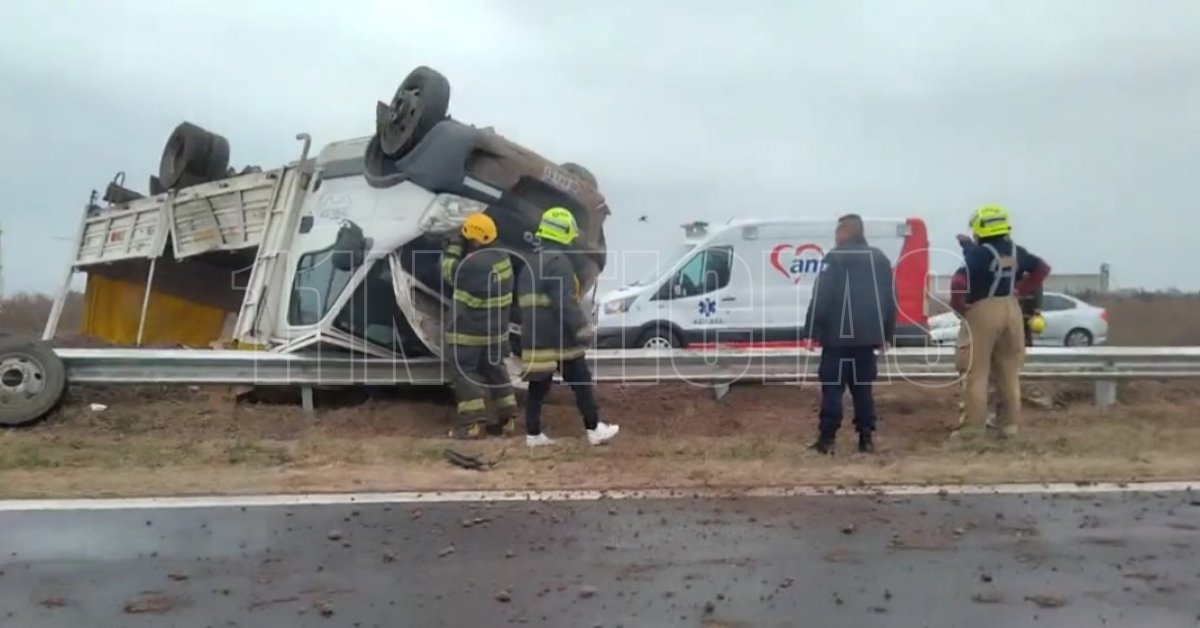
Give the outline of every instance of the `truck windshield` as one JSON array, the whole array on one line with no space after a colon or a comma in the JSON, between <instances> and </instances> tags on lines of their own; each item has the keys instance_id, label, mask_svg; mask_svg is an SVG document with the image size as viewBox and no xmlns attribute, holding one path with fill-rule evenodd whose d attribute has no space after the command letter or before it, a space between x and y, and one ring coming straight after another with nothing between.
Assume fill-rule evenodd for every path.
<instances>
[{"instance_id":1,"label":"truck windshield","mask_svg":"<svg viewBox=\"0 0 1200 628\"><path fill-rule=\"evenodd\" d=\"M690 253L695 249L695 244L687 243L678 246L675 250L665 257L663 263L651 266L647 274L635 281L630 285L637 286L644 286L652 283L659 278L681 259Z\"/></svg>"},{"instance_id":2,"label":"truck windshield","mask_svg":"<svg viewBox=\"0 0 1200 628\"><path fill-rule=\"evenodd\" d=\"M318 323L328 312L349 281L353 271L339 269L331 260L335 254L346 254L342 252L334 252L332 246L327 249L302 255L298 262L289 305L288 322L293 325L309 325Z\"/></svg>"}]
</instances>

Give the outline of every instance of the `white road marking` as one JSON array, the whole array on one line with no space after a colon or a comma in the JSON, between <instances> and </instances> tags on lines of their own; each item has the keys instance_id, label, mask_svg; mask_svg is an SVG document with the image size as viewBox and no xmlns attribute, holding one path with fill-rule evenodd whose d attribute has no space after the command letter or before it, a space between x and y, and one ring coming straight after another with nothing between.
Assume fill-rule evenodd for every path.
<instances>
[{"instance_id":1,"label":"white road marking","mask_svg":"<svg viewBox=\"0 0 1200 628\"><path fill-rule=\"evenodd\" d=\"M1149 492L1188 492L1200 489L1200 480L1129 483L1060 483L972 485L887 485L852 487L826 486L621 490L463 491L302 494L84 499L21 499L0 501L0 512L75 511L110 511L123 510L372 504L402 504L529 501L539 502L650 499L703 499L745 497L838 496L868 495L875 496L968 495L1136 493Z\"/></svg>"}]
</instances>

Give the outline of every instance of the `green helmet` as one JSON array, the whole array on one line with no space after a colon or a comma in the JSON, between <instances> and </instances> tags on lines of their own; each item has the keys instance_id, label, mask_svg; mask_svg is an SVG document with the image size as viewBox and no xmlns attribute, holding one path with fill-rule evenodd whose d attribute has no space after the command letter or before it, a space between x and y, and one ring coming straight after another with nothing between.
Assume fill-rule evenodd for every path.
<instances>
[{"instance_id":1,"label":"green helmet","mask_svg":"<svg viewBox=\"0 0 1200 628\"><path fill-rule=\"evenodd\" d=\"M568 209L561 207L552 207L543 213L536 235L541 239L569 246L579 235L579 229L573 214Z\"/></svg>"}]
</instances>

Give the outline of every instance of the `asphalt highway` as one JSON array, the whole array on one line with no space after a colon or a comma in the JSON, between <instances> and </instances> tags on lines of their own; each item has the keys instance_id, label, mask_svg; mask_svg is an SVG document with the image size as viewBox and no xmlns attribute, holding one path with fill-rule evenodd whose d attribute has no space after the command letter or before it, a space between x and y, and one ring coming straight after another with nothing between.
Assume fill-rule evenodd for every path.
<instances>
[{"instance_id":1,"label":"asphalt highway","mask_svg":"<svg viewBox=\"0 0 1200 628\"><path fill-rule=\"evenodd\" d=\"M0 626L18 628L178 626L214 628L555 626L573 627L921 627L1179 627L1200 625L1200 494L1182 491L1161 493L781 497L775 498L360 504L101 510L0 511Z\"/></svg>"}]
</instances>

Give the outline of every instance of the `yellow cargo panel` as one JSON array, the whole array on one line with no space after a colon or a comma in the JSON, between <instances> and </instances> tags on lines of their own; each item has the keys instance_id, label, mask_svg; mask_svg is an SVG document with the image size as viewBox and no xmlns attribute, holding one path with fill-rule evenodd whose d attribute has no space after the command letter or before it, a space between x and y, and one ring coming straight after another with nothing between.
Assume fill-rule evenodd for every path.
<instances>
[{"instance_id":1,"label":"yellow cargo panel","mask_svg":"<svg viewBox=\"0 0 1200 628\"><path fill-rule=\"evenodd\" d=\"M156 290L151 290L143 335L143 345L182 345L194 347L206 347L220 339L227 313L220 308L188 300ZM83 333L119 345L136 345L145 284L121 280L89 272L86 287Z\"/></svg>"}]
</instances>

